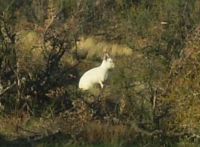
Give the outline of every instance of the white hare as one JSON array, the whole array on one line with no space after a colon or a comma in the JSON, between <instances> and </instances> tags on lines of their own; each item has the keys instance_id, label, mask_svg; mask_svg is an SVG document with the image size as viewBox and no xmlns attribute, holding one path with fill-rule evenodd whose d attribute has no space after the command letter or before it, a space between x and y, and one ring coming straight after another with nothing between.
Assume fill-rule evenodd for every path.
<instances>
[{"instance_id":1,"label":"white hare","mask_svg":"<svg viewBox=\"0 0 200 147\"><path fill-rule=\"evenodd\" d=\"M109 68L110 69L111 69L115 67L115 65L111 57L107 54L105 54L102 62L100 66L93 68L84 73L83 75L80 79L79 84L79 88L83 90L88 90L92 88L95 84L100 84L101 88L103 88L104 87L103 82L107 79L108 75Z\"/></svg>"}]
</instances>

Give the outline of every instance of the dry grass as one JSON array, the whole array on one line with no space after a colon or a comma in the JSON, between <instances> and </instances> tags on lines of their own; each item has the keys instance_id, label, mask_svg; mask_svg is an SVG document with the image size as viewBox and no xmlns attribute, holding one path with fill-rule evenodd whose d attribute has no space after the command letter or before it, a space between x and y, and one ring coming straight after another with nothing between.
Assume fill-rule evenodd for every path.
<instances>
[{"instance_id":1,"label":"dry grass","mask_svg":"<svg viewBox=\"0 0 200 147\"><path fill-rule=\"evenodd\" d=\"M117 43L111 43L104 41L100 41L94 38L95 37L90 37L84 38L82 37L78 43L77 42L78 52L87 52L87 58L96 57L102 56L103 52L106 51L111 52L109 53L113 56L119 56L124 55L128 56L132 55L132 49L125 45L115 44Z\"/></svg>"},{"instance_id":2,"label":"dry grass","mask_svg":"<svg viewBox=\"0 0 200 147\"><path fill-rule=\"evenodd\" d=\"M58 130L58 126L56 125L56 121L55 121L52 119L42 118L38 118L30 117L30 115L23 113L24 114L16 115L12 115L5 117L1 117L0 120L0 134L9 140L14 140L20 138L28 138L29 136L40 135L44 135L48 132L46 131L52 132L56 132L54 131Z\"/></svg>"},{"instance_id":3,"label":"dry grass","mask_svg":"<svg viewBox=\"0 0 200 147\"><path fill-rule=\"evenodd\" d=\"M16 44L17 48L18 48L17 53L19 63L20 67L21 70L28 71L28 72L33 70L36 69L43 69L45 65L44 59L44 55L42 45L42 39L40 35L36 32L32 31L22 31L18 33L18 40ZM33 68L34 67L36 68Z\"/></svg>"},{"instance_id":4,"label":"dry grass","mask_svg":"<svg viewBox=\"0 0 200 147\"><path fill-rule=\"evenodd\" d=\"M118 124L104 123L99 121L92 121L94 122L89 122L86 126L83 132L83 136L84 140L86 140L90 143L100 143L104 142L105 143L115 143L119 141L125 140L127 141L130 136L130 131L128 127L122 124Z\"/></svg>"},{"instance_id":5,"label":"dry grass","mask_svg":"<svg viewBox=\"0 0 200 147\"><path fill-rule=\"evenodd\" d=\"M42 49L38 47L42 46L41 45L42 38L37 32L31 31L22 31L18 33L18 40L17 45L19 49L20 50L21 50L25 52L33 52L31 53L35 56L37 56L41 55L42 51Z\"/></svg>"}]
</instances>

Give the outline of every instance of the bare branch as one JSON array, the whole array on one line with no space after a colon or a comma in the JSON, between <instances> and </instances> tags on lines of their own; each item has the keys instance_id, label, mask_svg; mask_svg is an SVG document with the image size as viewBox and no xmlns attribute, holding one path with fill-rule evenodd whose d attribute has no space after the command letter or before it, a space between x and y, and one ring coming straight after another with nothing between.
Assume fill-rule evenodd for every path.
<instances>
[{"instance_id":1,"label":"bare branch","mask_svg":"<svg viewBox=\"0 0 200 147\"><path fill-rule=\"evenodd\" d=\"M15 81L14 83L4 89L0 92L0 96L1 96L11 89L13 87L17 84L16 83Z\"/></svg>"}]
</instances>

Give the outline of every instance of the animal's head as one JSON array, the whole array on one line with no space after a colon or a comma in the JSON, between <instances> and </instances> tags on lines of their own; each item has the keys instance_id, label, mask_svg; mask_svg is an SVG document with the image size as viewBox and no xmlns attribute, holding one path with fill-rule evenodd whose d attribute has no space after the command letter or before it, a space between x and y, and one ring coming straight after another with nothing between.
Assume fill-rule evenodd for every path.
<instances>
[{"instance_id":1,"label":"animal's head","mask_svg":"<svg viewBox=\"0 0 200 147\"><path fill-rule=\"evenodd\" d=\"M115 65L112 59L109 55L108 53L105 53L102 64L102 66L108 69L111 69L115 67Z\"/></svg>"}]
</instances>

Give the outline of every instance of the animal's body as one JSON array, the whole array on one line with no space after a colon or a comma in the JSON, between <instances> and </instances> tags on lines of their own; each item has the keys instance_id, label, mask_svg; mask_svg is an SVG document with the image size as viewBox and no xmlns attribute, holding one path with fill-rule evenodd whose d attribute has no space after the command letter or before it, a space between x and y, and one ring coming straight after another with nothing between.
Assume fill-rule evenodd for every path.
<instances>
[{"instance_id":1,"label":"animal's body","mask_svg":"<svg viewBox=\"0 0 200 147\"><path fill-rule=\"evenodd\" d=\"M107 55L105 55L101 65L97 67L91 69L84 73L82 77L80 79L79 84L79 88L83 90L88 90L92 88L95 84L100 84L101 88L102 88L104 87L103 83L108 77L108 73L109 69L110 69L114 68L114 64L112 59Z\"/></svg>"}]
</instances>

